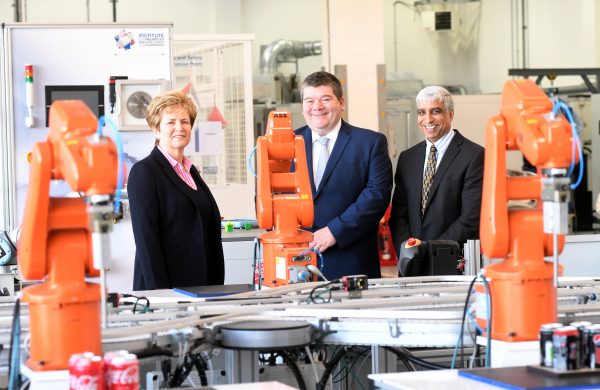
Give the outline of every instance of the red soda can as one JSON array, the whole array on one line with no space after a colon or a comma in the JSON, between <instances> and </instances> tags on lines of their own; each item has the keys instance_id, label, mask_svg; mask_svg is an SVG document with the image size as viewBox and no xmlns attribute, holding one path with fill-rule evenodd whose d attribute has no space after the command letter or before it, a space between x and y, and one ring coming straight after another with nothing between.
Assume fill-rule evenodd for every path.
<instances>
[{"instance_id":1,"label":"red soda can","mask_svg":"<svg viewBox=\"0 0 600 390\"><path fill-rule=\"evenodd\" d=\"M111 351L105 353L103 358L105 370L104 381L105 379L105 390L111 390L112 374L112 368L111 363L113 358L117 356L123 356L129 354L129 352L125 350L118 350L116 351Z\"/></svg>"},{"instance_id":2,"label":"red soda can","mask_svg":"<svg viewBox=\"0 0 600 390\"><path fill-rule=\"evenodd\" d=\"M120 354L112 357L110 361L110 365L108 369L111 373L110 390L139 390L139 361L136 355L132 354Z\"/></svg>"},{"instance_id":3,"label":"red soda can","mask_svg":"<svg viewBox=\"0 0 600 390\"><path fill-rule=\"evenodd\" d=\"M75 354L71 356L68 363L69 373L69 386L70 390L104 390L104 364L102 358L89 352L79 354Z\"/></svg>"}]
</instances>

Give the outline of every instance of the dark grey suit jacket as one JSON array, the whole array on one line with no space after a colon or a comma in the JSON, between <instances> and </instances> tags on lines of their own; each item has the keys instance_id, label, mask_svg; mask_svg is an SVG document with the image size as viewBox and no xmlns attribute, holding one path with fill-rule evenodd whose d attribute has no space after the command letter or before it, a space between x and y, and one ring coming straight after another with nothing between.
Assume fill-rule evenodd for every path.
<instances>
[{"instance_id":1,"label":"dark grey suit jacket","mask_svg":"<svg viewBox=\"0 0 600 390\"><path fill-rule=\"evenodd\" d=\"M467 239L478 238L483 177L484 148L465 138L457 130L436 171L426 208L422 220L420 215L421 203L421 194L426 148L426 142L424 141L401 153L398 160L395 177L395 187L392 199L392 207L390 225L395 247L399 248L401 243L411 236L423 240L453 240L462 245Z\"/></svg>"},{"instance_id":2,"label":"dark grey suit jacket","mask_svg":"<svg viewBox=\"0 0 600 390\"><path fill-rule=\"evenodd\" d=\"M191 173L197 187L196 191L189 187L178 175L161 152L155 147L149 156L132 166L127 185L136 250L133 289L138 290L224 284L224 260L221 237L220 215L216 202L207 186L201 178L196 168L192 166Z\"/></svg>"}]
</instances>

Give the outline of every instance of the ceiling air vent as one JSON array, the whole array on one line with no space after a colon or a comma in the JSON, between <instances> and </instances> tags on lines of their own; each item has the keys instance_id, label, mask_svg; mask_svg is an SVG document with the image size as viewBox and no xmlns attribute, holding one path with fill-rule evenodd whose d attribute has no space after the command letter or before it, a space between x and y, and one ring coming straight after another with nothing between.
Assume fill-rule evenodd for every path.
<instances>
[{"instance_id":1,"label":"ceiling air vent","mask_svg":"<svg viewBox=\"0 0 600 390\"><path fill-rule=\"evenodd\" d=\"M454 15L451 11L426 11L421 13L423 25L424 30L429 32L440 31L451 31L456 29Z\"/></svg>"},{"instance_id":2,"label":"ceiling air vent","mask_svg":"<svg viewBox=\"0 0 600 390\"><path fill-rule=\"evenodd\" d=\"M451 12L449 11L445 11L443 12L436 12L435 15L435 31L451 30L452 28Z\"/></svg>"}]
</instances>

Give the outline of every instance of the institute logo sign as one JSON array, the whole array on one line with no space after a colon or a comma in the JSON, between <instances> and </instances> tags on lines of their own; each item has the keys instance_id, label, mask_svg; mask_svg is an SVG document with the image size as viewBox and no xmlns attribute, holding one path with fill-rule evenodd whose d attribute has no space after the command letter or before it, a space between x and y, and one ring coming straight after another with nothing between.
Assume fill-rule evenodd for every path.
<instances>
[{"instance_id":1,"label":"institute logo sign","mask_svg":"<svg viewBox=\"0 0 600 390\"><path fill-rule=\"evenodd\" d=\"M122 29L118 34L114 36L117 46L120 49L129 50L135 43L135 41L132 34L124 29Z\"/></svg>"}]
</instances>

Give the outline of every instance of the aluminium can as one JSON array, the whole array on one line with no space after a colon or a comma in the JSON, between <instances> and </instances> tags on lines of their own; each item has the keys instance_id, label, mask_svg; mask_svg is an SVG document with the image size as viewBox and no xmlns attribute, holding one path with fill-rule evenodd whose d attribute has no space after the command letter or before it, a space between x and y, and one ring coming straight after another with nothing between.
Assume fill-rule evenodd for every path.
<instances>
[{"instance_id":1,"label":"aluminium can","mask_svg":"<svg viewBox=\"0 0 600 390\"><path fill-rule=\"evenodd\" d=\"M111 372L110 389L113 390L139 390L140 383L139 362L136 355L128 353L129 354L122 354L114 356L110 361L109 371Z\"/></svg>"},{"instance_id":2,"label":"aluminium can","mask_svg":"<svg viewBox=\"0 0 600 390\"><path fill-rule=\"evenodd\" d=\"M104 378L105 382L105 386L106 390L111 390L112 372L112 361L115 357L120 356L124 356L130 353L126 350L117 350L115 351L110 351L105 353L103 357L105 372Z\"/></svg>"},{"instance_id":3,"label":"aluminium can","mask_svg":"<svg viewBox=\"0 0 600 390\"><path fill-rule=\"evenodd\" d=\"M590 362L589 359L589 346L587 345L585 333L587 328L593 324L588 321L576 321L578 322L573 322L569 324L569 325L577 328L579 333L580 346L579 350L580 354L580 363L579 367L589 367Z\"/></svg>"},{"instance_id":4,"label":"aluminium can","mask_svg":"<svg viewBox=\"0 0 600 390\"><path fill-rule=\"evenodd\" d=\"M586 329L585 338L585 342L587 345L587 349L589 361L589 368L600 368L600 324L595 324L590 326Z\"/></svg>"},{"instance_id":5,"label":"aluminium can","mask_svg":"<svg viewBox=\"0 0 600 390\"><path fill-rule=\"evenodd\" d=\"M582 367L595 368L597 359L596 358L596 348L594 342L594 335L600 335L600 325L594 324L585 327L582 338L581 343L581 347L584 351L584 358L582 361Z\"/></svg>"},{"instance_id":6,"label":"aluminium can","mask_svg":"<svg viewBox=\"0 0 600 390\"><path fill-rule=\"evenodd\" d=\"M579 332L577 328L570 326L566 326L556 329L555 329L553 338L554 352L553 369L559 371L565 371L578 369L580 366L580 345Z\"/></svg>"},{"instance_id":7,"label":"aluminium can","mask_svg":"<svg viewBox=\"0 0 600 390\"><path fill-rule=\"evenodd\" d=\"M69 377L69 390L105 390L104 382L104 365L102 357L96 355L90 352L85 352L83 353L75 354L71 356L68 363Z\"/></svg>"},{"instance_id":8,"label":"aluminium can","mask_svg":"<svg viewBox=\"0 0 600 390\"><path fill-rule=\"evenodd\" d=\"M554 353L553 340L554 330L564 326L560 323L547 323L541 325L540 332L540 365L546 367L552 368L553 366Z\"/></svg>"}]
</instances>

